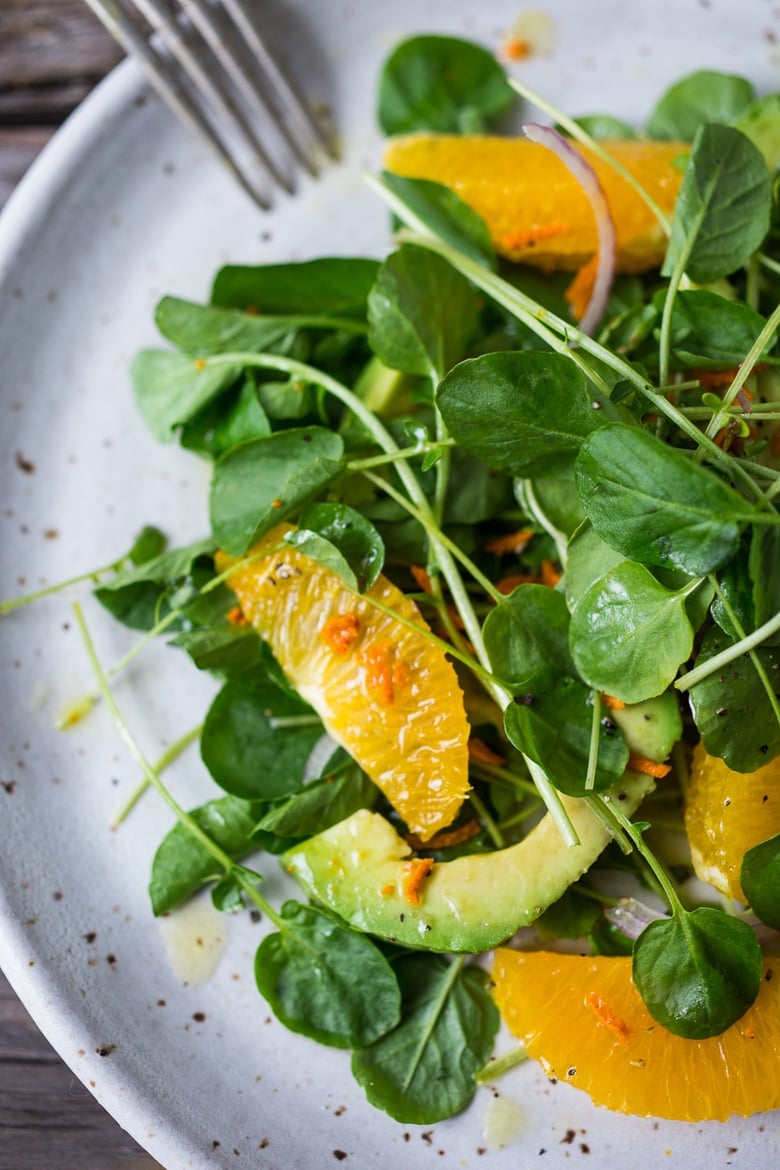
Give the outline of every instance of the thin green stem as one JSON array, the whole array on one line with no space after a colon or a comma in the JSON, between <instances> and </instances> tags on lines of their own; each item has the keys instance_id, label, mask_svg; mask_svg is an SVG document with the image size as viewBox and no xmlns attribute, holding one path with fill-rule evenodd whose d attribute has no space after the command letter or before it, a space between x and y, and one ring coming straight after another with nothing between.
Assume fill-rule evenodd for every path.
<instances>
[{"instance_id":1,"label":"thin green stem","mask_svg":"<svg viewBox=\"0 0 780 1170\"><path fill-rule=\"evenodd\" d=\"M666 292L662 314L659 342L659 380L661 384L667 384L669 376L669 367L671 348L671 325L674 303L689 255L684 252L678 259L671 274Z\"/></svg>"},{"instance_id":2,"label":"thin green stem","mask_svg":"<svg viewBox=\"0 0 780 1170\"><path fill-rule=\"evenodd\" d=\"M400 449L396 453L378 455L349 461L344 468L349 472L359 472L369 469L394 464L400 459L410 460L440 449L446 451L455 446L455 441L450 438L446 438Z\"/></svg>"},{"instance_id":3,"label":"thin green stem","mask_svg":"<svg viewBox=\"0 0 780 1170\"><path fill-rule=\"evenodd\" d=\"M600 694L595 690L591 692L593 705L590 740L585 782L585 790L590 792L594 789L598 763L599 745L599 739L602 705Z\"/></svg>"},{"instance_id":4,"label":"thin green stem","mask_svg":"<svg viewBox=\"0 0 780 1170\"><path fill-rule=\"evenodd\" d=\"M101 665L79 603L74 603L73 610L84 643L88 658L95 674L100 693L111 715L120 736L148 782L159 794L185 828L214 859L226 874L234 873L237 881L246 895L280 929L285 923L240 868L235 866L233 860L201 827L197 822L174 798L149 762L132 733L115 700L107 677Z\"/></svg>"},{"instance_id":5,"label":"thin green stem","mask_svg":"<svg viewBox=\"0 0 780 1170\"><path fill-rule=\"evenodd\" d=\"M505 840L498 825L493 817L490 813L485 803L474 789L469 792L468 797L477 814L478 818L487 831L496 848L500 850L505 848L506 844Z\"/></svg>"},{"instance_id":6,"label":"thin green stem","mask_svg":"<svg viewBox=\"0 0 780 1170\"><path fill-rule=\"evenodd\" d=\"M186 749L193 742L199 737L203 724L200 724L173 742L152 766L158 776L170 766ZM150 786L148 778L144 777L114 817L112 824L112 829L117 829L127 818Z\"/></svg>"},{"instance_id":7,"label":"thin green stem","mask_svg":"<svg viewBox=\"0 0 780 1170\"><path fill-rule=\"evenodd\" d=\"M565 567L568 554L568 543L564 534L554 527L543 511L537 497L531 480L523 480L522 485L522 495L531 516L552 539L555 545L558 559L563 567Z\"/></svg>"},{"instance_id":8,"label":"thin green stem","mask_svg":"<svg viewBox=\"0 0 780 1170\"><path fill-rule=\"evenodd\" d=\"M740 365L737 373L723 397L723 408L711 420L706 429L705 433L709 438L717 433L727 420L725 413L740 391L753 371L754 366L758 363L764 349L772 342L780 324L780 304L778 304L766 322Z\"/></svg>"},{"instance_id":9,"label":"thin green stem","mask_svg":"<svg viewBox=\"0 0 780 1170\"><path fill-rule=\"evenodd\" d=\"M470 765L471 769L478 778L491 782L497 780L509 784L513 788L538 799L539 794L534 784L508 769L498 765L489 764L472 760Z\"/></svg>"},{"instance_id":10,"label":"thin green stem","mask_svg":"<svg viewBox=\"0 0 780 1170\"><path fill-rule=\"evenodd\" d=\"M628 169L596 140L594 139L574 120L515 77L508 77L509 84L519 95L544 112L556 122L573 138L578 141L604 162L614 169L633 189L655 216L664 233L668 237L671 231L669 218L645 188Z\"/></svg>"},{"instance_id":11,"label":"thin green stem","mask_svg":"<svg viewBox=\"0 0 780 1170\"><path fill-rule=\"evenodd\" d=\"M68 579L17 598L11 599L0 603L0 617L12 612L21 607L57 593L77 584L90 580L95 581L99 576L112 571L117 572L127 558L123 557L118 560L96 569L76 575Z\"/></svg>"},{"instance_id":12,"label":"thin green stem","mask_svg":"<svg viewBox=\"0 0 780 1170\"><path fill-rule=\"evenodd\" d=\"M556 820L556 824L566 845L570 847L578 846L581 842L578 834L561 803L559 794L541 767L527 756L523 756L524 760L538 792L551 814L554 807L560 807L566 820Z\"/></svg>"},{"instance_id":13,"label":"thin green stem","mask_svg":"<svg viewBox=\"0 0 780 1170\"><path fill-rule=\"evenodd\" d=\"M718 673L722 668L768 639L780 629L780 613L778 613L751 633L701 665L696 667L675 682L675 688L681 691L686 691L712 674Z\"/></svg>"},{"instance_id":14,"label":"thin green stem","mask_svg":"<svg viewBox=\"0 0 780 1170\"><path fill-rule=\"evenodd\" d=\"M499 1078L514 1067L528 1059L528 1053L524 1044L520 1044L518 1047L500 1057L492 1059L475 1074L475 1080L480 1084L489 1083Z\"/></svg>"},{"instance_id":15,"label":"thin green stem","mask_svg":"<svg viewBox=\"0 0 780 1170\"><path fill-rule=\"evenodd\" d=\"M617 806L614 802L606 801L603 797L595 796L594 801L600 801L608 819L618 827L631 842L634 850L642 858L658 884L673 914L681 915L685 912L677 891L665 869L646 844L641 832Z\"/></svg>"}]
</instances>

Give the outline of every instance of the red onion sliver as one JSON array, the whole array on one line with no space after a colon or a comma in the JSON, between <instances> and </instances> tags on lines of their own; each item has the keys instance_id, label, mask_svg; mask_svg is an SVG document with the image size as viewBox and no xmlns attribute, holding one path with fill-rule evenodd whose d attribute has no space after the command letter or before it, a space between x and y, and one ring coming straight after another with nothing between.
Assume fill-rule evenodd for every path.
<instances>
[{"instance_id":1,"label":"red onion sliver","mask_svg":"<svg viewBox=\"0 0 780 1170\"><path fill-rule=\"evenodd\" d=\"M633 898L624 898L615 906L607 909L604 916L611 924L619 929L627 938L635 940L650 922L666 916Z\"/></svg>"},{"instance_id":2,"label":"red onion sliver","mask_svg":"<svg viewBox=\"0 0 780 1170\"><path fill-rule=\"evenodd\" d=\"M593 168L568 140L553 128L536 123L530 123L523 126L526 136L532 141L549 149L560 159L580 185L589 201L595 215L598 238L597 270L591 297L585 313L579 323L579 329L588 334L592 334L603 316L614 277L617 245L614 225L604 191Z\"/></svg>"}]
</instances>

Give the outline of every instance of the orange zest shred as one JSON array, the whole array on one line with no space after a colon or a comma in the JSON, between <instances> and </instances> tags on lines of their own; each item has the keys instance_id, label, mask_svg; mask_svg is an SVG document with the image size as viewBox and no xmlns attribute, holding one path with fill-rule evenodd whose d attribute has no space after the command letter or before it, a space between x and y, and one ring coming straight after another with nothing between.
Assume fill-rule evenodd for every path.
<instances>
[{"instance_id":1,"label":"orange zest shred","mask_svg":"<svg viewBox=\"0 0 780 1170\"><path fill-rule=\"evenodd\" d=\"M389 706L393 704L394 698L392 651L393 647L389 641L380 640L365 648L361 653L359 659L360 664L365 668L365 683L367 690L373 694L382 705Z\"/></svg>"},{"instance_id":2,"label":"orange zest shred","mask_svg":"<svg viewBox=\"0 0 780 1170\"><path fill-rule=\"evenodd\" d=\"M479 834L481 830L481 826L477 820L471 820L455 828L441 831L424 843L416 834L407 834L404 838L411 848L417 850L434 850L448 848L462 843Z\"/></svg>"},{"instance_id":3,"label":"orange zest shred","mask_svg":"<svg viewBox=\"0 0 780 1170\"><path fill-rule=\"evenodd\" d=\"M526 228L509 231L503 234L500 241L501 245L508 252L524 250L528 248L533 248L536 244L552 238L568 234L571 229L568 223L561 221L553 221L545 224L533 224Z\"/></svg>"},{"instance_id":4,"label":"orange zest shred","mask_svg":"<svg viewBox=\"0 0 780 1170\"><path fill-rule=\"evenodd\" d=\"M342 655L347 653L349 649L360 633L360 625L357 615L353 613L348 613L331 618L321 629L320 636L334 653Z\"/></svg>"},{"instance_id":5,"label":"orange zest shred","mask_svg":"<svg viewBox=\"0 0 780 1170\"><path fill-rule=\"evenodd\" d=\"M591 299L598 267L598 255L593 255L577 272L574 278L565 291L564 296L572 311L574 317L578 322L584 316Z\"/></svg>"},{"instance_id":6,"label":"orange zest shred","mask_svg":"<svg viewBox=\"0 0 780 1170\"><path fill-rule=\"evenodd\" d=\"M422 566L410 565L410 572L413 578L420 589L428 595L433 596L434 591L430 576Z\"/></svg>"},{"instance_id":7,"label":"orange zest shred","mask_svg":"<svg viewBox=\"0 0 780 1170\"><path fill-rule=\"evenodd\" d=\"M404 863L403 868L405 876L403 883L403 894L406 900L410 905L417 906L421 901L420 891L431 871L434 863L432 858L417 858Z\"/></svg>"},{"instance_id":8,"label":"orange zest shred","mask_svg":"<svg viewBox=\"0 0 780 1170\"><path fill-rule=\"evenodd\" d=\"M631 752L629 756L628 764L628 768L660 779L666 776L671 770L671 765L663 763L659 763L652 760L639 754Z\"/></svg>"},{"instance_id":9,"label":"orange zest shred","mask_svg":"<svg viewBox=\"0 0 780 1170\"><path fill-rule=\"evenodd\" d=\"M713 370L698 370L693 372L692 377L696 378L702 388L715 388L731 384L739 372L739 367L734 367L719 371ZM753 373L759 373L766 368L762 363L753 367ZM747 398L752 399L752 394L743 386L742 392Z\"/></svg>"},{"instance_id":10,"label":"orange zest shred","mask_svg":"<svg viewBox=\"0 0 780 1170\"><path fill-rule=\"evenodd\" d=\"M609 709L616 710L620 710L624 709L626 705L625 702L614 696L605 693L601 695L602 704Z\"/></svg>"},{"instance_id":11,"label":"orange zest shred","mask_svg":"<svg viewBox=\"0 0 780 1170\"><path fill-rule=\"evenodd\" d=\"M595 991L590 991L585 997L585 1003L595 1014L600 1022L604 1024L610 1031L614 1033L621 1044L627 1045L634 1030L616 1013L612 1010L602 995Z\"/></svg>"},{"instance_id":12,"label":"orange zest shred","mask_svg":"<svg viewBox=\"0 0 780 1170\"><path fill-rule=\"evenodd\" d=\"M394 893L396 888L394 883L390 882L383 886L380 890L380 894L384 897L389 897Z\"/></svg>"},{"instance_id":13,"label":"orange zest shred","mask_svg":"<svg viewBox=\"0 0 780 1170\"><path fill-rule=\"evenodd\" d=\"M477 763L481 763L490 766L500 766L506 762L505 758L492 750L478 737L471 737L468 742L468 754L470 759Z\"/></svg>"},{"instance_id":14,"label":"orange zest shred","mask_svg":"<svg viewBox=\"0 0 780 1170\"><path fill-rule=\"evenodd\" d=\"M194 365L195 369L200 371L206 368L207 363L205 358L199 358L195 360Z\"/></svg>"},{"instance_id":15,"label":"orange zest shred","mask_svg":"<svg viewBox=\"0 0 780 1170\"><path fill-rule=\"evenodd\" d=\"M542 583L551 587L555 587L561 579L561 573L552 560L544 560L541 565L541 575Z\"/></svg>"},{"instance_id":16,"label":"orange zest shred","mask_svg":"<svg viewBox=\"0 0 780 1170\"><path fill-rule=\"evenodd\" d=\"M226 615L226 620L230 625L238 627L248 625L249 623L240 606L235 606L230 609Z\"/></svg>"},{"instance_id":17,"label":"orange zest shred","mask_svg":"<svg viewBox=\"0 0 780 1170\"><path fill-rule=\"evenodd\" d=\"M500 556L509 553L521 553L535 533L529 529L521 529L515 532L498 537L487 542L483 546L484 550Z\"/></svg>"},{"instance_id":18,"label":"orange zest shred","mask_svg":"<svg viewBox=\"0 0 780 1170\"><path fill-rule=\"evenodd\" d=\"M498 580L495 584L497 590L501 593L505 595L511 594L519 585L526 584L542 584L542 579L539 575L531 574L512 574Z\"/></svg>"},{"instance_id":19,"label":"orange zest shred","mask_svg":"<svg viewBox=\"0 0 780 1170\"><path fill-rule=\"evenodd\" d=\"M515 62L525 60L532 54L532 47L527 41L519 37L509 37L501 47L500 56L502 60Z\"/></svg>"},{"instance_id":20,"label":"orange zest shred","mask_svg":"<svg viewBox=\"0 0 780 1170\"><path fill-rule=\"evenodd\" d=\"M283 506L283 500L279 498L276 498L271 501L271 507L276 509Z\"/></svg>"}]
</instances>

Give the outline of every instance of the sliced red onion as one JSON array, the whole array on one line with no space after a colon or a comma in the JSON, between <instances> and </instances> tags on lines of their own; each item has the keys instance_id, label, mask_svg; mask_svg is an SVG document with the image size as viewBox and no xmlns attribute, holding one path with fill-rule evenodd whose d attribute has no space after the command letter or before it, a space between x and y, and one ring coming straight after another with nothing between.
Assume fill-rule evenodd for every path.
<instances>
[{"instance_id":1,"label":"sliced red onion","mask_svg":"<svg viewBox=\"0 0 780 1170\"><path fill-rule=\"evenodd\" d=\"M614 926L618 928L629 939L636 940L650 922L667 916L651 908L634 898L624 898L616 906L608 908L604 913L605 918Z\"/></svg>"},{"instance_id":2,"label":"sliced red onion","mask_svg":"<svg viewBox=\"0 0 780 1170\"><path fill-rule=\"evenodd\" d=\"M593 210L596 221L598 240L597 270L592 293L587 309L579 323L579 329L588 334L592 334L603 316L614 277L617 249L615 228L604 191L593 168L565 137L551 127L535 123L523 125L523 130L529 139L551 150L563 163L581 186Z\"/></svg>"}]
</instances>

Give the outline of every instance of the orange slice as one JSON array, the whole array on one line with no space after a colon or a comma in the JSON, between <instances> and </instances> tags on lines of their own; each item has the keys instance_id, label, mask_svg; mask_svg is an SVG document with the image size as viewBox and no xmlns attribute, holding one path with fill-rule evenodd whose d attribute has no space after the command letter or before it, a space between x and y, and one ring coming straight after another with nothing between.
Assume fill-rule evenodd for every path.
<instances>
[{"instance_id":1,"label":"orange slice","mask_svg":"<svg viewBox=\"0 0 780 1170\"><path fill-rule=\"evenodd\" d=\"M595 216L583 189L552 151L527 139L418 133L392 138L386 148L385 167L402 176L438 181L448 186L485 219L497 252L510 259L548 269L577 270L598 250ZM618 271L642 272L661 264L667 240L655 216L634 189L613 168L583 148L578 148L593 166L605 192L617 231ZM622 163L668 215L673 209L683 173L674 162L691 148L686 143L627 140L602 143L603 147Z\"/></svg>"},{"instance_id":2,"label":"orange slice","mask_svg":"<svg viewBox=\"0 0 780 1170\"><path fill-rule=\"evenodd\" d=\"M415 604L382 575L363 598L351 593L337 575L290 546L277 549L290 525L278 525L251 552L268 549L270 554L234 571L228 579L244 614L270 647L290 683L319 714L331 735L350 753L388 798L411 831L425 841L452 822L468 789L468 726L462 695L452 664L433 641L369 603L375 598L400 617L428 629ZM217 554L217 568L221 572L234 563L226 554Z\"/></svg>"},{"instance_id":3,"label":"orange slice","mask_svg":"<svg viewBox=\"0 0 780 1170\"><path fill-rule=\"evenodd\" d=\"M696 875L730 898L745 901L739 878L742 860L746 852L755 845L780 832L780 756L756 772L746 774L732 771L722 759L708 755L700 743L694 750L685 811L685 825Z\"/></svg>"},{"instance_id":4,"label":"orange slice","mask_svg":"<svg viewBox=\"0 0 780 1170\"><path fill-rule=\"evenodd\" d=\"M538 1060L548 1075L586 1091L596 1104L618 1112L687 1121L726 1120L733 1115L743 1116L780 1107L780 1079L776 1074L780 1053L780 959L766 960L759 996L745 1015L722 1035L704 1040L687 1040L667 1032L650 1017L631 978L631 957L595 957L544 952L523 953L504 948L497 950L493 974L497 1004L510 1030L525 1042L530 1056Z\"/></svg>"}]
</instances>

